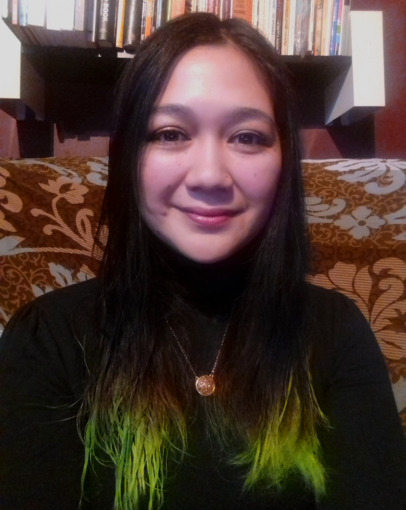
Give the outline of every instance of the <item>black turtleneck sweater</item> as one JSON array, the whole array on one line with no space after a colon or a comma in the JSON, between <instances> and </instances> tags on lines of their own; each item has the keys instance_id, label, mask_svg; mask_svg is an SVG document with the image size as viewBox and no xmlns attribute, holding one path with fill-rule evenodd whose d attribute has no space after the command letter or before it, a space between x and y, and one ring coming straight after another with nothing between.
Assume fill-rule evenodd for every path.
<instances>
[{"instance_id":1,"label":"black turtleneck sweater","mask_svg":"<svg viewBox=\"0 0 406 510\"><path fill-rule=\"evenodd\" d=\"M188 452L182 465L167 483L164 508L170 510L240 510L244 509L311 510L400 510L406 507L406 448L385 365L378 346L363 316L349 300L339 294L311 286L309 298L315 326L312 332L317 352L313 373L316 395L331 427L319 433L323 454L328 470L328 490L326 498L316 504L312 494L297 480L292 479L282 493L242 492L242 477L238 469L229 467L217 445L209 441L203 431L204 411L192 427ZM43 296L22 309L10 322L0 341L0 509L5 510L73 510L78 508L84 452L77 430L76 417L87 381L87 371L82 346L86 343L88 357L97 347L96 325L98 282L93 280ZM234 272L214 274L195 273L192 265L183 272L184 278L194 280L190 288L200 289L187 297L195 309L196 330L199 340L192 359L196 372L210 372L230 311L245 282L245 270L238 267L238 278ZM95 466L90 482L90 499L82 504L83 509L112 510L114 495L114 468Z\"/></svg>"}]
</instances>

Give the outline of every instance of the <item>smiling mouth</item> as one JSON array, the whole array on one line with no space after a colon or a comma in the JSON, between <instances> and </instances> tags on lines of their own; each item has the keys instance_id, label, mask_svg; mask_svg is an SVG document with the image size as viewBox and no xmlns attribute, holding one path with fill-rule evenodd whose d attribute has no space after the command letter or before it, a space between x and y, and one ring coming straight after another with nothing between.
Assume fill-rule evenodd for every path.
<instances>
[{"instance_id":1,"label":"smiling mouth","mask_svg":"<svg viewBox=\"0 0 406 510\"><path fill-rule=\"evenodd\" d=\"M183 211L190 220L195 224L202 227L221 227L227 224L238 214L237 211L225 209L184 209Z\"/></svg>"}]
</instances>

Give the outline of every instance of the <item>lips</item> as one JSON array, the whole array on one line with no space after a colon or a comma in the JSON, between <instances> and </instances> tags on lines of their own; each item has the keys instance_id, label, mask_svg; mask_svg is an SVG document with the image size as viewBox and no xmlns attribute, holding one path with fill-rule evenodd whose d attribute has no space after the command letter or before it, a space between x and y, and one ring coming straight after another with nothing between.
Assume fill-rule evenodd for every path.
<instances>
[{"instance_id":1,"label":"lips","mask_svg":"<svg viewBox=\"0 0 406 510\"><path fill-rule=\"evenodd\" d=\"M186 209L181 209L191 221L195 224L199 226L206 227L220 227L225 225L230 222L232 218L238 214L238 211L221 208L184 208Z\"/></svg>"}]
</instances>

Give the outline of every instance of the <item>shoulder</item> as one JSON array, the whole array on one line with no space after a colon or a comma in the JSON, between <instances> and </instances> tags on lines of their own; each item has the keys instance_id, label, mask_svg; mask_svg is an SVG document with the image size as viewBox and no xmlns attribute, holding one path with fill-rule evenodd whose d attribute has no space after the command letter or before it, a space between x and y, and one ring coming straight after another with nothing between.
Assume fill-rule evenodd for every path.
<instances>
[{"instance_id":1,"label":"shoulder","mask_svg":"<svg viewBox=\"0 0 406 510\"><path fill-rule=\"evenodd\" d=\"M46 395L71 394L80 394L87 369L84 353L89 349L94 349L97 344L97 311L98 281L91 281L77 284L45 294L26 305L16 313L8 323L0 339L0 387L5 388L2 394L6 398L23 391L29 396L34 388Z\"/></svg>"},{"instance_id":2,"label":"shoulder","mask_svg":"<svg viewBox=\"0 0 406 510\"><path fill-rule=\"evenodd\" d=\"M23 308L31 307L36 308L49 307L56 308L69 305L73 305L90 300L92 304L97 298L100 287L99 279L93 278L86 281L70 285L47 293L37 298Z\"/></svg>"},{"instance_id":3,"label":"shoulder","mask_svg":"<svg viewBox=\"0 0 406 510\"><path fill-rule=\"evenodd\" d=\"M338 291L316 286L312 284L308 284L307 289L308 308L310 312L310 322L315 333L319 332L325 335L333 335L337 341L337 335L342 335L346 330L362 332L368 336L374 336L366 318L353 300Z\"/></svg>"},{"instance_id":4,"label":"shoulder","mask_svg":"<svg viewBox=\"0 0 406 510\"><path fill-rule=\"evenodd\" d=\"M26 317L33 314L44 314L50 317L61 319L72 319L75 315L84 316L94 309L96 305L100 286L97 279L92 279L87 281L75 284L56 290L54 290L39 297L22 307L12 318L6 327L6 330L17 322Z\"/></svg>"},{"instance_id":5,"label":"shoulder","mask_svg":"<svg viewBox=\"0 0 406 510\"><path fill-rule=\"evenodd\" d=\"M343 294L335 290L318 286L308 283L307 286L308 297L312 306L313 306L315 312L330 313L350 313L358 315L361 312L354 302L349 298Z\"/></svg>"},{"instance_id":6,"label":"shoulder","mask_svg":"<svg viewBox=\"0 0 406 510\"><path fill-rule=\"evenodd\" d=\"M310 317L310 329L314 352L314 360L319 378L331 380L342 375L343 371L357 373L359 381L362 377L371 378L378 377L387 378L387 371L382 353L374 334L367 319L352 300L339 292L312 285L308 285L308 293Z\"/></svg>"},{"instance_id":7,"label":"shoulder","mask_svg":"<svg viewBox=\"0 0 406 510\"><path fill-rule=\"evenodd\" d=\"M50 292L39 297L22 307L9 321L1 337L0 347L1 355L5 355L9 351L14 352L18 345L21 351L25 349L29 350L35 346L40 347L53 345L61 350L69 348L78 343L83 343L82 339L95 337L97 321L97 305L100 286L98 280L93 279L85 282L79 283Z\"/></svg>"}]
</instances>

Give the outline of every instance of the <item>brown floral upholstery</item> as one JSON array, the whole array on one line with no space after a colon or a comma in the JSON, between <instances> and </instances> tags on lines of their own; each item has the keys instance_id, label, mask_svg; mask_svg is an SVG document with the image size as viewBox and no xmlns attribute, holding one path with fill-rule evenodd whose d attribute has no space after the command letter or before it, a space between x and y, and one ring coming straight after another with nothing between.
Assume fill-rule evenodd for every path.
<instances>
[{"instance_id":1,"label":"brown floral upholstery","mask_svg":"<svg viewBox=\"0 0 406 510\"><path fill-rule=\"evenodd\" d=\"M406 167L406 161L373 159L367 160L347 160L304 161L304 167L309 225L313 249L313 270L309 279L320 285L340 291L355 301L372 326L387 362L398 406L406 430ZM45 158L16 160L0 159L0 333L9 318L21 305L50 290L92 277L96 273L103 246L93 247L93 240L107 175L107 158Z\"/></svg>"}]
</instances>

